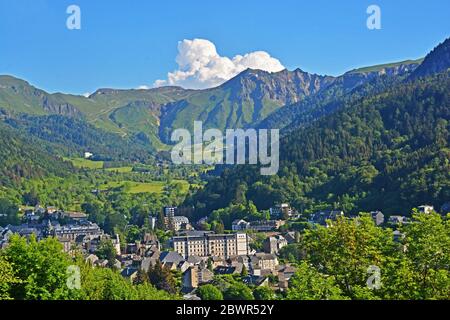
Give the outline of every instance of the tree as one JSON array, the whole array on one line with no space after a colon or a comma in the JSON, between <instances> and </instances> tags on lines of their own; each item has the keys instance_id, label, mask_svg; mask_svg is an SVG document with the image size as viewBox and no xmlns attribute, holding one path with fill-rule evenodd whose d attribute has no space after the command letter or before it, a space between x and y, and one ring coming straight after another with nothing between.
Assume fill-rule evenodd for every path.
<instances>
[{"instance_id":1,"label":"tree","mask_svg":"<svg viewBox=\"0 0 450 320\"><path fill-rule=\"evenodd\" d=\"M10 296L10 292L12 285L20 283L20 279L18 279L15 275L14 268L13 270L13 265L7 261L1 256L0 257L0 300L8 300L13 298Z\"/></svg>"},{"instance_id":2,"label":"tree","mask_svg":"<svg viewBox=\"0 0 450 320\"><path fill-rule=\"evenodd\" d=\"M235 282L231 284L230 284L226 290L225 291L224 296L225 300L254 300L254 297L252 292L250 288L244 284L239 282Z\"/></svg>"},{"instance_id":3,"label":"tree","mask_svg":"<svg viewBox=\"0 0 450 320\"><path fill-rule=\"evenodd\" d=\"M449 270L450 260L450 219L443 220L439 214L435 213L428 214L415 212L413 215L414 222L403 227L402 231L405 235L403 242L404 247L406 248L405 255L410 262L411 269L414 273L413 277L415 280L419 299L448 299L450 290L450 274Z\"/></svg>"},{"instance_id":4,"label":"tree","mask_svg":"<svg viewBox=\"0 0 450 320\"><path fill-rule=\"evenodd\" d=\"M248 271L245 265L243 265L241 273L241 277L247 277L248 275Z\"/></svg>"},{"instance_id":5,"label":"tree","mask_svg":"<svg viewBox=\"0 0 450 320\"><path fill-rule=\"evenodd\" d=\"M206 284L206 285L201 286L197 289L197 293L202 300L223 300L224 298L222 293L219 289L214 286L210 284Z\"/></svg>"},{"instance_id":6,"label":"tree","mask_svg":"<svg viewBox=\"0 0 450 320\"><path fill-rule=\"evenodd\" d=\"M159 259L154 266L150 266L148 273L148 278L150 283L156 287L157 289L164 290L171 294L175 294L177 290L176 289L176 282L172 274L169 269L163 267Z\"/></svg>"},{"instance_id":7,"label":"tree","mask_svg":"<svg viewBox=\"0 0 450 320\"><path fill-rule=\"evenodd\" d=\"M387 257L392 256L398 251L398 247L395 243L390 229L384 229L377 227L369 215L363 215L355 219L339 218L331 223L328 227L318 227L306 231L300 245L305 249L307 260L318 270L325 275L332 276L346 296L353 297L353 288L358 287L366 287L369 275L367 270L371 266L375 266L383 270L387 261Z\"/></svg>"},{"instance_id":8,"label":"tree","mask_svg":"<svg viewBox=\"0 0 450 320\"><path fill-rule=\"evenodd\" d=\"M222 221L218 221L220 222L215 222L214 224L214 228L213 228L215 233L218 234L222 234L224 233L224 229L225 229L224 225Z\"/></svg>"},{"instance_id":9,"label":"tree","mask_svg":"<svg viewBox=\"0 0 450 320\"><path fill-rule=\"evenodd\" d=\"M87 300L172 300L178 297L171 295L164 291L158 290L153 286L146 282L134 285L124 278L116 271L105 268L93 268L82 264L81 268L82 272L82 290L80 299Z\"/></svg>"},{"instance_id":10,"label":"tree","mask_svg":"<svg viewBox=\"0 0 450 320\"><path fill-rule=\"evenodd\" d=\"M141 238L141 231L138 226L132 225L130 226L128 226L126 230L126 239L127 243L133 243L140 240Z\"/></svg>"},{"instance_id":11,"label":"tree","mask_svg":"<svg viewBox=\"0 0 450 320\"><path fill-rule=\"evenodd\" d=\"M298 268L297 272L292 276L289 282L289 288L287 292L287 300L340 300L345 298L340 288L336 284L333 277L323 275L313 268L309 266L306 262L302 262Z\"/></svg>"},{"instance_id":12,"label":"tree","mask_svg":"<svg viewBox=\"0 0 450 320\"><path fill-rule=\"evenodd\" d=\"M108 240L101 240L98 246L96 251L96 255L101 259L105 259L108 260L108 267L112 267L114 266L117 254L116 249L114 245L110 239L106 239Z\"/></svg>"},{"instance_id":13,"label":"tree","mask_svg":"<svg viewBox=\"0 0 450 320\"><path fill-rule=\"evenodd\" d=\"M20 220L18 215L19 209L17 206L12 203L7 199L0 199L0 226L5 226L9 224L15 225L19 224Z\"/></svg>"},{"instance_id":14,"label":"tree","mask_svg":"<svg viewBox=\"0 0 450 320\"><path fill-rule=\"evenodd\" d=\"M213 262L211 258L209 258L207 262L207 266L208 270L213 271Z\"/></svg>"},{"instance_id":15,"label":"tree","mask_svg":"<svg viewBox=\"0 0 450 320\"><path fill-rule=\"evenodd\" d=\"M138 285L139 284L149 283L149 280L147 272L140 268L138 271L137 275L134 281L134 284Z\"/></svg>"},{"instance_id":16,"label":"tree","mask_svg":"<svg viewBox=\"0 0 450 320\"><path fill-rule=\"evenodd\" d=\"M256 300L261 300L259 301L267 300L271 300L275 299L275 295L273 291L273 290L266 286L261 286L254 289L253 294Z\"/></svg>"},{"instance_id":17,"label":"tree","mask_svg":"<svg viewBox=\"0 0 450 320\"><path fill-rule=\"evenodd\" d=\"M158 213L157 219L156 222L156 228L160 230L164 231L166 230L166 226L164 214L163 213L161 209Z\"/></svg>"},{"instance_id":18,"label":"tree","mask_svg":"<svg viewBox=\"0 0 450 320\"><path fill-rule=\"evenodd\" d=\"M49 300L70 299L76 297L77 292L68 288L67 283L67 269L71 262L70 257L64 252L61 244L55 238L48 238L38 242L33 235L28 240L17 235L12 235L8 247L3 250L3 257L10 265L14 266L15 277L21 281L10 284L10 297L14 299L25 300L29 299L34 300Z\"/></svg>"}]
</instances>

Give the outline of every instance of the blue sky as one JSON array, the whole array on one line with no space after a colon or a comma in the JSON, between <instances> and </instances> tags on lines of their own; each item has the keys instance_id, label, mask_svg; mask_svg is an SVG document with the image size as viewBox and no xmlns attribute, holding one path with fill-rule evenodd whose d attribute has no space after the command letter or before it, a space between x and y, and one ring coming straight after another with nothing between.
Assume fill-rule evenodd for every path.
<instances>
[{"instance_id":1,"label":"blue sky","mask_svg":"<svg viewBox=\"0 0 450 320\"><path fill-rule=\"evenodd\" d=\"M423 56L441 41L450 36L450 0L411 1L399 0L347 0L343 1L321 0L310 1L294 0L229 0L225 1L209 0L160 1L150 0L115 1L97 0L0 0L0 74L10 74L25 79L44 90L80 94L93 91L100 87L135 88L141 85L152 85L157 79L167 79L167 73L177 69L176 58L178 41L197 38L206 39L214 43L220 56L231 57L259 50L266 51L289 69L301 68L306 71L322 74L338 75L353 68ZM372 4L380 5L382 12L382 30L370 30L366 28L366 8ZM82 30L67 30L66 25L66 7L76 3L81 9Z\"/></svg>"}]
</instances>

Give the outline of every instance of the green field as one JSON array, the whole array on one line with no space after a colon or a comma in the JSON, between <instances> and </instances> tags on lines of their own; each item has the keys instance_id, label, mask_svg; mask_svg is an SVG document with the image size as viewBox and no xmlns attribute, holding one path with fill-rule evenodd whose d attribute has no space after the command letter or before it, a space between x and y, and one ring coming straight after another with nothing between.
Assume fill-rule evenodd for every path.
<instances>
[{"instance_id":1,"label":"green field","mask_svg":"<svg viewBox=\"0 0 450 320\"><path fill-rule=\"evenodd\" d=\"M104 162L102 161L94 161L82 158L74 158L70 159L68 158L64 158L64 160L72 162L73 166L77 167L75 168L95 169L102 169L104 165Z\"/></svg>"},{"instance_id":2,"label":"green field","mask_svg":"<svg viewBox=\"0 0 450 320\"><path fill-rule=\"evenodd\" d=\"M100 190L107 190L113 188L126 187L126 192L131 194L144 193L155 193L160 194L162 193L167 182L161 181L155 181L147 183L136 182L132 181L123 181L119 182L110 182L107 184L100 186ZM175 180L172 182L178 182L182 184L182 190L185 194L189 189L189 183L184 180Z\"/></svg>"},{"instance_id":3,"label":"green field","mask_svg":"<svg viewBox=\"0 0 450 320\"><path fill-rule=\"evenodd\" d=\"M115 168L110 168L104 169L107 171L121 173L127 173L132 172L133 168L134 167L117 167Z\"/></svg>"}]
</instances>

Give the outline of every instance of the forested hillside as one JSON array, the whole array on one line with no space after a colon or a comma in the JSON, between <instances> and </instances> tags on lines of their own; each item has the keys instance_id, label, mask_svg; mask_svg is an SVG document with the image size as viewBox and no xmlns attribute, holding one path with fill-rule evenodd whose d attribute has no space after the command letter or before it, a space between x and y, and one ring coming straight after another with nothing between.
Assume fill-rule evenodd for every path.
<instances>
[{"instance_id":1,"label":"forested hillside","mask_svg":"<svg viewBox=\"0 0 450 320\"><path fill-rule=\"evenodd\" d=\"M188 200L187 204L200 208L200 215L244 199L251 200L261 209L266 209L273 203L284 201L293 203L297 208L310 212L319 208L334 207L349 212L380 209L389 214L399 213L408 214L411 208L428 202L438 207L450 199L450 151L449 147L450 131L450 76L448 72L433 77L396 85L375 96L354 101L342 110L329 115L306 127L301 127L285 136L280 143L281 170L277 176L262 178L256 168L243 167L225 170L221 177L210 182L204 190Z\"/></svg>"},{"instance_id":2,"label":"forested hillside","mask_svg":"<svg viewBox=\"0 0 450 320\"><path fill-rule=\"evenodd\" d=\"M39 178L51 174L60 176L64 176L70 173L72 169L72 165L55 156L46 150L45 145L37 144L35 139L28 139L22 136L15 130L7 127L0 121L0 143L1 147L0 158L0 186L16 186L20 183L21 179Z\"/></svg>"},{"instance_id":3,"label":"forested hillside","mask_svg":"<svg viewBox=\"0 0 450 320\"><path fill-rule=\"evenodd\" d=\"M47 153L68 157L80 157L84 155L84 152L90 152L94 154L94 159L110 161L145 161L150 158L150 153L154 151L147 138L138 135L125 137L96 128L85 121L59 115L39 116L24 115L20 116L4 116L4 123L18 130L21 134L47 142Z\"/></svg>"}]
</instances>

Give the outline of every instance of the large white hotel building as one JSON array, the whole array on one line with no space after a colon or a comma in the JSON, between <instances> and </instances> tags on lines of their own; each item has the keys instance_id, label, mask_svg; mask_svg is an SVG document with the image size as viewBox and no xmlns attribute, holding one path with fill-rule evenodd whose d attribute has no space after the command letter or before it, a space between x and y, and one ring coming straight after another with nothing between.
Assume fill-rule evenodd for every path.
<instances>
[{"instance_id":1,"label":"large white hotel building","mask_svg":"<svg viewBox=\"0 0 450 320\"><path fill-rule=\"evenodd\" d=\"M172 245L175 251L177 252L186 259L190 256L206 257L213 256L221 257L227 259L233 256L248 255L249 253L248 239L247 234L243 233L227 234L207 234L207 233L201 236L177 236L172 238Z\"/></svg>"}]
</instances>

